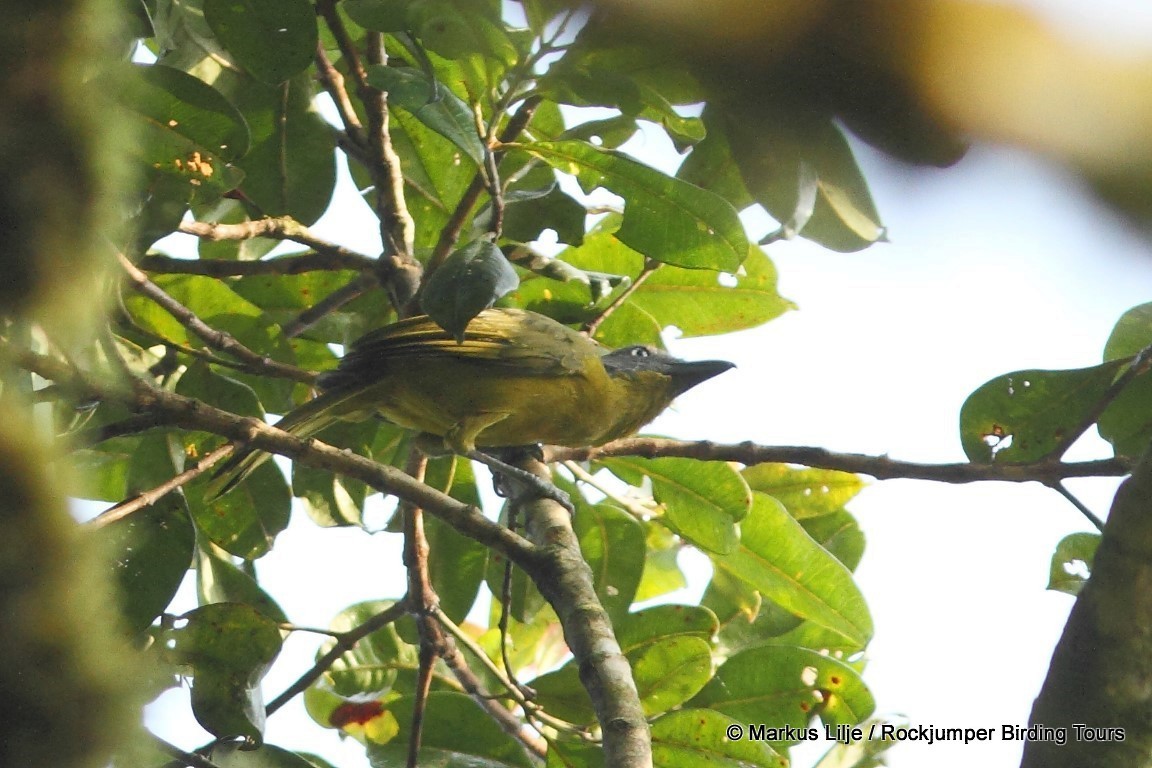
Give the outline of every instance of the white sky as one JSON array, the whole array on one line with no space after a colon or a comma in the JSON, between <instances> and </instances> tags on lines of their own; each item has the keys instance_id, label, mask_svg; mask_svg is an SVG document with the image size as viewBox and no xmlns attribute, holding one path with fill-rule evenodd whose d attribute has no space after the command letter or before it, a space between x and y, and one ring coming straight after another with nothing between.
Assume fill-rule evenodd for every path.
<instances>
[{"instance_id":1,"label":"white sky","mask_svg":"<svg viewBox=\"0 0 1152 768\"><path fill-rule=\"evenodd\" d=\"M651 430L692 439L811 445L920 461L962 461L957 425L959 408L968 393L993 376L1016 369L1081 367L1097 363L1111 326L1126 308L1152 299L1152 247L1083 193L1071 177L1011 150L976 149L956 167L942 172L897 168L863 149L862 164L892 241L857 254L839 255L797 240L768 249L781 274L780 291L801 308L759 329L730 337L676 341L672 350L686 358L725 357L739 368L686 395ZM987 744L900 745L888 754L893 768L1018 764L1021 745L998 740L1000 724L1024 725L1073 598L1045 591L1050 554L1064 534L1091 528L1069 503L1045 488L1001 484L958 486L909 481L875 482L850 504L869 541L858 577L877 626L865 678L876 696L879 712L942 727L996 727L997 739ZM297 624L323 626L339 610L357 600L403 593L397 537L344 530L318 530L300 515L258 567L270 590ZM268 741L281 746L317 751L344 768L367 766L362 749L319 730L295 704L270 720ZM165 738L190 749L207 739L187 714L186 693L175 691L153 706L150 724ZM266 683L269 699L309 665L316 640L292 638ZM342 218L322 221L316 233L370 253L379 247L373 228ZM1098 515L1105 516L1116 481L1070 481L1069 485ZM1109 455L1099 440L1076 449L1079 458ZM334 207L348 215L363 204L351 195ZM809 765L813 752L796 752L796 766ZM300 575L299 562L317 563Z\"/></svg>"}]
</instances>

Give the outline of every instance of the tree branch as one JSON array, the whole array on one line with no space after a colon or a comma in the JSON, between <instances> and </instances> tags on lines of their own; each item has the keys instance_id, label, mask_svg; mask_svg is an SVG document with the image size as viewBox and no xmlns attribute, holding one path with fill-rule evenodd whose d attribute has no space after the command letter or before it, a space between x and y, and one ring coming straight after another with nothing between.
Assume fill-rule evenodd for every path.
<instances>
[{"instance_id":1,"label":"tree branch","mask_svg":"<svg viewBox=\"0 0 1152 768\"><path fill-rule=\"evenodd\" d=\"M986 481L1022 482L1034 481L1048 484L1071 477L1123 476L1131 472L1131 462L1124 458L1066 463L1054 460L1025 464L993 464L957 463L931 464L894 460L888 457L834 452L822 448L802 446L768 446L747 442L735 444L720 444L708 441L692 442L653 437L635 437L617 440L596 448L545 447L545 459L549 462L569 460L582 461L608 457L633 455L648 458L674 456L716 461L734 461L748 466L764 463L786 463L867 475L880 479L914 479L959 484Z\"/></svg>"},{"instance_id":2,"label":"tree branch","mask_svg":"<svg viewBox=\"0 0 1152 768\"><path fill-rule=\"evenodd\" d=\"M122 254L118 254L118 259L137 291L151 299L207 344L212 347L228 353L257 370L309 384L315 383L316 375L296 367L278 362L251 350L229 334L211 327L190 310L154 283Z\"/></svg>"},{"instance_id":3,"label":"tree branch","mask_svg":"<svg viewBox=\"0 0 1152 768\"><path fill-rule=\"evenodd\" d=\"M233 240L245 240L260 237L271 239L295 242L310 248L333 259L342 259L358 264L365 261L375 265L375 260L339 245L317 237L306 227L289 216L263 218L252 221L230 224L190 221L182 222L178 228L179 232L210 241Z\"/></svg>"},{"instance_id":4,"label":"tree branch","mask_svg":"<svg viewBox=\"0 0 1152 768\"><path fill-rule=\"evenodd\" d=\"M314 252L253 261L234 261L207 259L184 259L156 254L142 256L136 265L141 269L153 273L192 274L219 278L267 275L294 275L316 271L329 271L352 270L365 272L378 268L377 260L342 249L336 251Z\"/></svg>"}]
</instances>

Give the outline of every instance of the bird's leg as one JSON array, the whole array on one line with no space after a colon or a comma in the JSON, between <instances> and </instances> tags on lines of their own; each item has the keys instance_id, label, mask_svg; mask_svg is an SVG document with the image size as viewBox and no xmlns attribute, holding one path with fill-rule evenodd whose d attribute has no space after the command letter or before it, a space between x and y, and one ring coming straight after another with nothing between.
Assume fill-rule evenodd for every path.
<instances>
[{"instance_id":1,"label":"bird's leg","mask_svg":"<svg viewBox=\"0 0 1152 768\"><path fill-rule=\"evenodd\" d=\"M569 495L550 482L528 471L515 466L497 457L478 450L473 450L464 455L469 458L485 465L493 470L494 489L500 496L510 496L509 490L504 483L509 480L521 483L542 497L555 501L574 515L575 508Z\"/></svg>"}]
</instances>

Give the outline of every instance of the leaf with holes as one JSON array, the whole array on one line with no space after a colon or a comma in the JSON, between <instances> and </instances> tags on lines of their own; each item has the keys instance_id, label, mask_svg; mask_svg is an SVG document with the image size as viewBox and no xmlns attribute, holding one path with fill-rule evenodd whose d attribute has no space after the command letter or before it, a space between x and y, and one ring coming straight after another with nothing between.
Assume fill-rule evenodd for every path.
<instances>
[{"instance_id":1,"label":"leaf with holes","mask_svg":"<svg viewBox=\"0 0 1152 768\"><path fill-rule=\"evenodd\" d=\"M1094 533L1080 532L1067 535L1058 544L1051 560L1050 575L1048 589L1073 595L1077 595L1089 577L1095 553L1101 540L1100 534Z\"/></svg>"},{"instance_id":2,"label":"leaf with holes","mask_svg":"<svg viewBox=\"0 0 1152 768\"><path fill-rule=\"evenodd\" d=\"M1125 363L1118 360L1089 368L1070 370L1024 370L998 376L975 390L963 404L960 414L960 429L963 448L970 461L981 463L1025 463L1034 461L1066 447L1066 442L1092 413Z\"/></svg>"}]
</instances>

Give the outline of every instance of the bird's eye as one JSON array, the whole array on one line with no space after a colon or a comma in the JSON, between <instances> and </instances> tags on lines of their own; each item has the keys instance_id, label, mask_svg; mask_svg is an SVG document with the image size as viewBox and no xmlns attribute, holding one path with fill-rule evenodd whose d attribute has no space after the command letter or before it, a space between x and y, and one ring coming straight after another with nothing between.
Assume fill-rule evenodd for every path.
<instances>
[{"instance_id":1,"label":"bird's eye","mask_svg":"<svg viewBox=\"0 0 1152 768\"><path fill-rule=\"evenodd\" d=\"M652 354L648 348L640 346L630 348L629 353L632 357L643 358L649 357Z\"/></svg>"}]
</instances>

